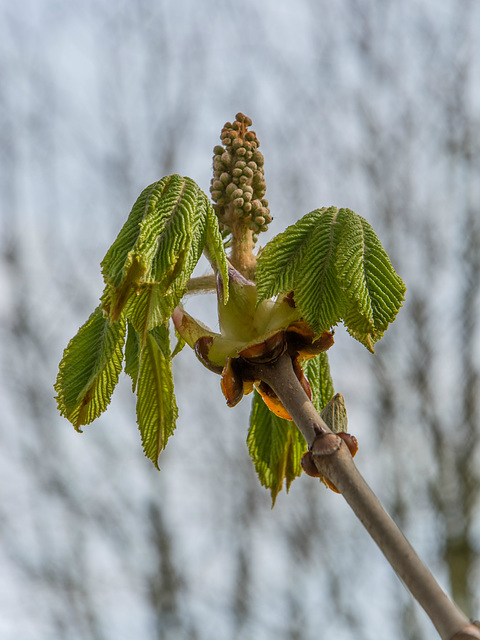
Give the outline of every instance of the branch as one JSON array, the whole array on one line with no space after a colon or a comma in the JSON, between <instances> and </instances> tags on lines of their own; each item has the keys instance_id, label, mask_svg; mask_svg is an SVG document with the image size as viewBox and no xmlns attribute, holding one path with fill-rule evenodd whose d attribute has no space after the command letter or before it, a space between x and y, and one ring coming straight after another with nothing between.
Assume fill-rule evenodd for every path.
<instances>
[{"instance_id":1,"label":"branch","mask_svg":"<svg viewBox=\"0 0 480 640\"><path fill-rule=\"evenodd\" d=\"M273 389L291 416L308 443L319 472L336 486L386 557L394 570L429 616L443 640L457 640L480 639L480 631L457 607L440 587L434 577L418 556L413 548L387 513L356 467L345 443L329 429L308 398L294 373L290 357L286 353L273 363L251 365L256 379L261 379Z\"/></svg>"}]
</instances>

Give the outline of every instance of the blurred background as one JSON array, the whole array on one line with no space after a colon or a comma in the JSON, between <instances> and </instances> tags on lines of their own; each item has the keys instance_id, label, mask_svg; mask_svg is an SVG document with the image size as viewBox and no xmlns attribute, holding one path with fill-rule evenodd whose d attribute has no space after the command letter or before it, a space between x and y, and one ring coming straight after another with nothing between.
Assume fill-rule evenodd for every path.
<instances>
[{"instance_id":1,"label":"blurred background","mask_svg":"<svg viewBox=\"0 0 480 640\"><path fill-rule=\"evenodd\" d=\"M143 456L129 381L123 375L107 413L79 435L56 411L53 387L62 350L96 305L103 288L99 264L143 187L171 172L190 176L208 193L213 149L224 123L241 110L252 118L265 158L268 197L274 220L262 243L315 207L347 206L371 221L408 289L404 307L373 356L338 327L330 359L335 386L346 398L351 430L360 442L357 465L443 586L469 616L480 617L480 463L479 386L480 350L480 4L474 0L391 0L205 1L185 0L41 0L0 1L0 317L1 327L0 378L0 637L4 640L200 640L207 639L306 640L317 638L348 640L437 638L436 633L342 499L305 476L295 481L288 495L281 493L272 512L269 494L258 483L246 449L250 398L233 410L226 407L217 376L206 371L187 348L175 360L176 390L180 413L176 432L160 460L161 473ZM215 299L208 296L194 306L205 321L215 323Z\"/></svg>"}]
</instances>

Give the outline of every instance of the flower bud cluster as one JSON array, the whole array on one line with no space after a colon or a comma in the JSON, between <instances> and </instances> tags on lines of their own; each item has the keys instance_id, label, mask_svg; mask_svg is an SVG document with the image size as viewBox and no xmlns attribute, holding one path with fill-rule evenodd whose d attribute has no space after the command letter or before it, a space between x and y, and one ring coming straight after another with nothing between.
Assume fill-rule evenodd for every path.
<instances>
[{"instance_id":1,"label":"flower bud cluster","mask_svg":"<svg viewBox=\"0 0 480 640\"><path fill-rule=\"evenodd\" d=\"M213 207L218 217L221 231L226 232L231 232L235 221L242 220L246 226L250 228L255 235L262 231L266 231L271 220L268 202L265 198L266 186L263 167L264 163L263 154L258 150L259 142L254 131L247 130L252 123L251 119L241 113L237 113L235 122L225 124L221 133L222 145L215 146L214 150L213 165L214 175L211 182L210 192L214 203Z\"/></svg>"}]
</instances>

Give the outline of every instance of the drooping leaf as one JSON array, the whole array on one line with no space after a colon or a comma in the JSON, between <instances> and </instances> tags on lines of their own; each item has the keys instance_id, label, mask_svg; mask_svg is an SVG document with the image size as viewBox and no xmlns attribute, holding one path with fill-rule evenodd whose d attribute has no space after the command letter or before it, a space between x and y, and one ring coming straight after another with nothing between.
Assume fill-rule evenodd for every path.
<instances>
[{"instance_id":1,"label":"drooping leaf","mask_svg":"<svg viewBox=\"0 0 480 640\"><path fill-rule=\"evenodd\" d=\"M168 438L174 431L178 412L174 392L168 328L164 323L147 333L145 345L141 352L137 388L137 420L142 439L145 455L158 467L158 458L161 451L165 448Z\"/></svg>"},{"instance_id":2,"label":"drooping leaf","mask_svg":"<svg viewBox=\"0 0 480 640\"><path fill-rule=\"evenodd\" d=\"M285 480L287 493L293 480L301 474L302 470L300 463L301 458L307 447L306 442L294 423L279 417L269 410L259 393L255 390L253 399L247 443L249 452L262 485L270 490L272 499L272 508Z\"/></svg>"},{"instance_id":3,"label":"drooping leaf","mask_svg":"<svg viewBox=\"0 0 480 640\"><path fill-rule=\"evenodd\" d=\"M149 284L143 286L141 290L137 294L133 294L130 299L125 310L127 316L135 328L140 338L141 346L144 346L148 331L161 324L171 315L172 296L170 292L165 294L161 285L155 284Z\"/></svg>"},{"instance_id":4,"label":"drooping leaf","mask_svg":"<svg viewBox=\"0 0 480 640\"><path fill-rule=\"evenodd\" d=\"M374 343L382 337L390 322L394 320L404 298L405 286L395 271L386 253L372 228L367 221L350 210L332 207L313 211L268 243L260 255L257 264L258 304L265 298L293 289L295 301L304 319L315 332L320 334L342 320L350 333L372 351Z\"/></svg>"},{"instance_id":5,"label":"drooping leaf","mask_svg":"<svg viewBox=\"0 0 480 640\"><path fill-rule=\"evenodd\" d=\"M122 368L123 350L126 328L125 317L120 317L118 321L112 324L104 316L99 306L70 342L64 352L55 386L57 403L60 411L75 427L79 432L81 425L89 424L105 410L109 403Z\"/></svg>"},{"instance_id":6,"label":"drooping leaf","mask_svg":"<svg viewBox=\"0 0 480 640\"><path fill-rule=\"evenodd\" d=\"M338 211L333 207L324 211L318 217L317 222L308 239L300 262L295 280L294 292L294 298L305 320L313 330L319 333L328 330L342 319L347 307L345 296L337 283L335 264L337 249L341 234L345 227L345 216L340 215L344 210Z\"/></svg>"},{"instance_id":7,"label":"drooping leaf","mask_svg":"<svg viewBox=\"0 0 480 640\"><path fill-rule=\"evenodd\" d=\"M312 401L316 410L320 413L333 396L334 392L333 380L331 376L327 353L323 352L306 361L303 367L304 372L310 384L312 392Z\"/></svg>"},{"instance_id":8,"label":"drooping leaf","mask_svg":"<svg viewBox=\"0 0 480 640\"><path fill-rule=\"evenodd\" d=\"M132 391L134 392L136 388L138 378L141 349L141 341L139 336L132 323L128 320L127 325L127 336L125 348L125 373L131 377L132 381Z\"/></svg>"},{"instance_id":9,"label":"drooping leaf","mask_svg":"<svg viewBox=\"0 0 480 640\"><path fill-rule=\"evenodd\" d=\"M350 312L344 319L344 323L351 335L373 351L373 345L383 336L389 325L395 318L405 296L405 285L395 271L387 254L370 224L360 216L356 216L362 229L356 228L356 242L351 235L352 244L355 242L358 263L361 268L354 269L358 276L358 283L345 292L351 298L353 303L350 308ZM339 273L339 285L345 288L349 281L354 282L353 273L351 277L343 276L344 262L339 252L337 266ZM364 321L368 318L373 320L373 329L370 333L366 333Z\"/></svg>"},{"instance_id":10,"label":"drooping leaf","mask_svg":"<svg viewBox=\"0 0 480 640\"><path fill-rule=\"evenodd\" d=\"M279 293L287 292L293 289L295 281L295 275L309 237L317 223L317 210L306 215L295 224L290 226L282 233L274 237L262 250L257 262L257 280L258 302L272 297Z\"/></svg>"},{"instance_id":11,"label":"drooping leaf","mask_svg":"<svg viewBox=\"0 0 480 640\"><path fill-rule=\"evenodd\" d=\"M135 256L134 251L143 229L143 221L155 220L157 208L169 182L169 176L162 179L145 188L135 202L127 220L120 231L116 239L107 252L101 264L104 280L106 284L106 290L104 294L102 303L105 310L113 319L120 313L130 294L132 285L139 283L147 270L147 264L138 260L138 256Z\"/></svg>"},{"instance_id":12,"label":"drooping leaf","mask_svg":"<svg viewBox=\"0 0 480 640\"><path fill-rule=\"evenodd\" d=\"M227 304L229 297L229 287L228 264L225 252L223 239L219 229L218 220L207 197L205 195L205 204L207 211L206 246L206 252L217 268L223 283L223 304Z\"/></svg>"},{"instance_id":13,"label":"drooping leaf","mask_svg":"<svg viewBox=\"0 0 480 640\"><path fill-rule=\"evenodd\" d=\"M172 352L171 356L172 360L181 352L186 345L187 344L185 340L181 337L177 331L175 331L176 336L177 338L177 342Z\"/></svg>"},{"instance_id":14,"label":"drooping leaf","mask_svg":"<svg viewBox=\"0 0 480 640\"><path fill-rule=\"evenodd\" d=\"M146 188L138 198L127 221L101 264L106 286L102 299L102 306L111 319L115 320L125 307L144 343L147 332L167 319L186 291L186 285L206 245L212 253L221 273L225 272L226 259L221 241L216 237L220 232L207 198L193 180L176 175L171 175Z\"/></svg>"}]
</instances>

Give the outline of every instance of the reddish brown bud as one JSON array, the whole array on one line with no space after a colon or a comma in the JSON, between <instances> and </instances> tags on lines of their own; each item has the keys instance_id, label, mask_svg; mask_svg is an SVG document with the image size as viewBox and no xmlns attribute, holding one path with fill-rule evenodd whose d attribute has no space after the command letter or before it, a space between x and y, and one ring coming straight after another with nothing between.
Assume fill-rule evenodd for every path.
<instances>
[{"instance_id":1,"label":"reddish brown bud","mask_svg":"<svg viewBox=\"0 0 480 640\"><path fill-rule=\"evenodd\" d=\"M265 340L246 348L239 352L240 356L249 362L258 364L271 362L279 357L284 353L286 346L283 331L279 331Z\"/></svg>"},{"instance_id":2,"label":"reddish brown bud","mask_svg":"<svg viewBox=\"0 0 480 640\"><path fill-rule=\"evenodd\" d=\"M346 444L349 450L353 458L358 451L358 442L355 436L352 435L345 432L338 432L337 434Z\"/></svg>"},{"instance_id":3,"label":"reddish brown bud","mask_svg":"<svg viewBox=\"0 0 480 640\"><path fill-rule=\"evenodd\" d=\"M233 407L240 402L243 396L243 382L238 361L229 357L222 373L221 387L229 407Z\"/></svg>"}]
</instances>

